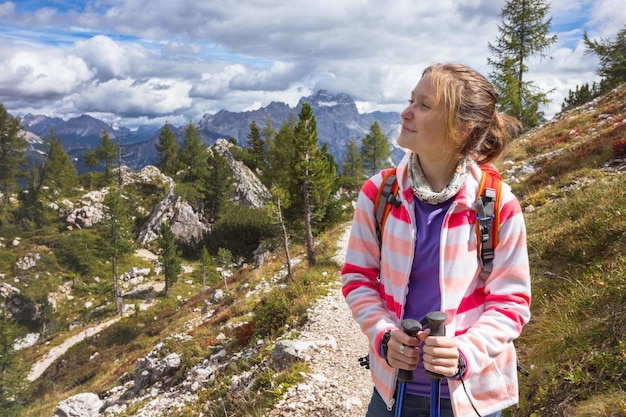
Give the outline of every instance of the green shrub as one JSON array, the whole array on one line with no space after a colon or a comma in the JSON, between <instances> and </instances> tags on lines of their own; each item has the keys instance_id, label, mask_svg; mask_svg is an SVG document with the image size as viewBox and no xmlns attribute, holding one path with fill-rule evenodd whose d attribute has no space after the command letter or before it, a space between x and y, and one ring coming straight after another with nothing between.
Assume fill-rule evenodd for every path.
<instances>
[{"instance_id":1,"label":"green shrub","mask_svg":"<svg viewBox=\"0 0 626 417\"><path fill-rule=\"evenodd\" d=\"M259 245L262 240L275 236L277 232L276 226L265 210L253 209L238 205L234 205L227 213L222 213L222 217L213 227L205 242L208 250L215 255L220 247L227 249L235 256L250 259L254 251Z\"/></svg>"},{"instance_id":2,"label":"green shrub","mask_svg":"<svg viewBox=\"0 0 626 417\"><path fill-rule=\"evenodd\" d=\"M262 299L256 308L255 323L255 336L264 337L275 334L279 330L283 329L288 322L291 313L290 308L291 302L282 288L275 288Z\"/></svg>"},{"instance_id":3,"label":"green shrub","mask_svg":"<svg viewBox=\"0 0 626 417\"><path fill-rule=\"evenodd\" d=\"M126 345L132 342L142 333L141 329L138 325L138 321L136 317L132 317L121 320L103 331L100 336L99 345L103 346Z\"/></svg>"}]
</instances>

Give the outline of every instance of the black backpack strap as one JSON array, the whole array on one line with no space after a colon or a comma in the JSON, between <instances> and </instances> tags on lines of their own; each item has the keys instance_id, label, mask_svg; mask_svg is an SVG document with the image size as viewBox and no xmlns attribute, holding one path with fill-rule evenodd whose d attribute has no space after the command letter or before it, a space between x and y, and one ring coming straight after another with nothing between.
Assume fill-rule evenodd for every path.
<instances>
[{"instance_id":1,"label":"black backpack strap","mask_svg":"<svg viewBox=\"0 0 626 417\"><path fill-rule=\"evenodd\" d=\"M390 173L386 178L384 182L381 187L382 187L379 199L376 213L377 227L376 231L378 240L380 247L382 244L382 233L383 219L387 203L388 204L393 204L396 208L401 204L392 193L393 186L396 181L396 177L395 173ZM382 201L385 204L381 204Z\"/></svg>"},{"instance_id":2,"label":"black backpack strap","mask_svg":"<svg viewBox=\"0 0 626 417\"><path fill-rule=\"evenodd\" d=\"M476 216L479 223L479 242L478 240L481 261L483 269L482 268L481 277L486 278L491 273L493 266L494 253L493 240L493 221L495 217L495 212L496 190L490 188L486 188L484 193L478 198L476 206L477 212Z\"/></svg>"}]
</instances>

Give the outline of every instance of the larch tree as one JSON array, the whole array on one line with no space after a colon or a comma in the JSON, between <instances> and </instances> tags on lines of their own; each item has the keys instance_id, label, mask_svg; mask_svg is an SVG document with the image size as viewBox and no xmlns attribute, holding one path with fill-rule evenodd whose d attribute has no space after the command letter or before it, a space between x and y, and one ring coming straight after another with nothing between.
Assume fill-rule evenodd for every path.
<instances>
[{"instance_id":1,"label":"larch tree","mask_svg":"<svg viewBox=\"0 0 626 417\"><path fill-rule=\"evenodd\" d=\"M78 177L76 168L62 146L60 139L52 129L49 136L42 138L47 149L45 153L46 158L39 167L31 166L26 177L26 190L19 195L20 206L19 215L20 220L33 221L39 228L50 220L45 214L45 207L47 203L56 199L77 185Z\"/></svg>"},{"instance_id":2,"label":"larch tree","mask_svg":"<svg viewBox=\"0 0 626 417\"><path fill-rule=\"evenodd\" d=\"M162 223L160 232L159 243L161 253L159 256L159 261L163 267L163 271L165 279L165 295L167 295L173 284L177 281L178 277L182 272L182 261L180 252L170 225L167 223Z\"/></svg>"},{"instance_id":3,"label":"larch tree","mask_svg":"<svg viewBox=\"0 0 626 417\"><path fill-rule=\"evenodd\" d=\"M179 145L177 142L175 135L167 121L159 133L158 142L155 146L157 153L158 160L156 165L163 173L173 178L180 168L178 158Z\"/></svg>"},{"instance_id":4,"label":"larch tree","mask_svg":"<svg viewBox=\"0 0 626 417\"><path fill-rule=\"evenodd\" d=\"M48 149L46 155L46 159L40 167L40 178L41 186L45 186L52 190L62 194L73 187L78 183L78 177L76 168L63 148L60 137L52 130L49 136L43 139Z\"/></svg>"},{"instance_id":5,"label":"larch tree","mask_svg":"<svg viewBox=\"0 0 626 417\"><path fill-rule=\"evenodd\" d=\"M304 103L299 114L299 121L295 129L294 142L295 158L292 176L293 180L291 189L292 202L301 202L300 208L304 224L305 239L307 250L307 260L309 265L314 265L316 261L314 252L311 220L312 212L311 202L312 186L312 178L314 174L314 168L315 158L318 148L318 142L316 122L310 103Z\"/></svg>"},{"instance_id":6,"label":"larch tree","mask_svg":"<svg viewBox=\"0 0 626 417\"><path fill-rule=\"evenodd\" d=\"M88 167L92 169L96 167L100 164L97 153L93 150L92 149L88 149L84 154L83 156L84 164Z\"/></svg>"},{"instance_id":7,"label":"larch tree","mask_svg":"<svg viewBox=\"0 0 626 417\"><path fill-rule=\"evenodd\" d=\"M201 277L202 283L202 290L203 292L207 290L207 276L208 278L210 273L211 259L209 253L206 246L202 246L199 262L199 268L194 272Z\"/></svg>"},{"instance_id":8,"label":"larch tree","mask_svg":"<svg viewBox=\"0 0 626 417\"><path fill-rule=\"evenodd\" d=\"M292 166L290 193L292 203L290 209L293 213L299 213L302 217L304 229L304 236L307 249L307 263L313 266L316 262L313 244L313 222L323 218L325 206L333 189L336 172L336 165L326 148L319 150L316 121L311 105L307 102L303 104L299 115L299 119L294 132L294 162Z\"/></svg>"},{"instance_id":9,"label":"larch tree","mask_svg":"<svg viewBox=\"0 0 626 417\"><path fill-rule=\"evenodd\" d=\"M273 126L272 121L270 116L268 114L265 121L265 125L262 131L262 135L264 139L265 143L266 151L267 152L268 145L270 141L271 141L275 138L276 132L275 128Z\"/></svg>"},{"instance_id":10,"label":"larch tree","mask_svg":"<svg viewBox=\"0 0 626 417\"><path fill-rule=\"evenodd\" d=\"M263 182L268 187L277 186L286 190L289 188L289 183L292 166L294 162L295 154L294 144L295 142L294 133L297 121L294 115L290 114L288 120L283 121L281 127L271 140L267 140L268 150L268 167L263 174Z\"/></svg>"},{"instance_id":11,"label":"larch tree","mask_svg":"<svg viewBox=\"0 0 626 417\"><path fill-rule=\"evenodd\" d=\"M37 227L41 227L45 221L44 219L45 205L43 201L39 196L40 190L40 168L32 164L25 175L26 183L25 190L18 195L19 207L17 218L20 222L34 222Z\"/></svg>"},{"instance_id":12,"label":"larch tree","mask_svg":"<svg viewBox=\"0 0 626 417\"><path fill-rule=\"evenodd\" d=\"M539 125L544 113L539 108L549 102L547 96L549 92L543 92L530 81L526 80L524 76L529 71L528 62L530 57L537 55L542 59L546 57L545 53L557 40L557 36L549 34L552 19L547 17L551 6L546 0L507 0L501 12L502 24L498 26L499 35L495 44L487 44L493 58L488 58L488 62L494 69L489 75L500 98L499 111L518 118L527 129Z\"/></svg>"},{"instance_id":13,"label":"larch tree","mask_svg":"<svg viewBox=\"0 0 626 417\"><path fill-rule=\"evenodd\" d=\"M99 161L103 162L105 169L105 178L109 179L111 170L113 166L114 161L118 158L118 146L111 138L107 130L103 129L99 143L95 150L96 155Z\"/></svg>"},{"instance_id":14,"label":"larch tree","mask_svg":"<svg viewBox=\"0 0 626 417\"><path fill-rule=\"evenodd\" d=\"M0 414L6 416L15 416L20 415L23 407L28 398L27 384L24 374L27 370L22 365L23 361L19 358L14 347L15 340L19 337L16 324L8 316L6 305L0 304L0 410Z\"/></svg>"},{"instance_id":15,"label":"larch tree","mask_svg":"<svg viewBox=\"0 0 626 417\"><path fill-rule=\"evenodd\" d=\"M622 82L626 82L626 26L618 32L615 42L607 39L591 40L585 31L583 39L585 45L588 49L586 53L596 55L600 61L597 72L602 78L605 84L603 90L607 90Z\"/></svg>"},{"instance_id":16,"label":"larch tree","mask_svg":"<svg viewBox=\"0 0 626 417\"><path fill-rule=\"evenodd\" d=\"M119 265L121 258L130 254L134 251L135 245L132 233L132 226L129 219L129 209L123 196L115 190L111 190L106 196L104 201L105 211L105 215L103 221L98 224L101 231L100 240L100 249L103 255L110 260L112 269L114 293L118 314L123 314L123 306L122 295L119 283Z\"/></svg>"},{"instance_id":17,"label":"larch tree","mask_svg":"<svg viewBox=\"0 0 626 417\"><path fill-rule=\"evenodd\" d=\"M203 204L205 199L207 179L209 175L209 169L208 162L209 152L194 124L190 121L184 131L184 138L178 153L178 158L181 168L176 177L177 181L177 192L193 205L199 212L203 213L204 209Z\"/></svg>"},{"instance_id":18,"label":"larch tree","mask_svg":"<svg viewBox=\"0 0 626 417\"><path fill-rule=\"evenodd\" d=\"M339 189L339 182L337 177L338 165L328 148L328 143L323 143L317 154L318 164L317 162L318 170L313 179L314 198L313 203L314 204L313 217L314 222L319 223L323 223L333 202L337 200L333 196Z\"/></svg>"},{"instance_id":19,"label":"larch tree","mask_svg":"<svg viewBox=\"0 0 626 417\"><path fill-rule=\"evenodd\" d=\"M93 188L93 181L95 173L93 171L100 163L97 153L93 149L88 149L83 155L83 161L86 167L90 168L90 172L88 173L89 189Z\"/></svg>"},{"instance_id":20,"label":"larch tree","mask_svg":"<svg viewBox=\"0 0 626 417\"><path fill-rule=\"evenodd\" d=\"M362 140L361 151L361 157L366 173L371 176L375 174L383 168L389 166L389 159L391 156L391 150L388 138L383 133L379 123L376 121L371 125L369 134Z\"/></svg>"}]
</instances>

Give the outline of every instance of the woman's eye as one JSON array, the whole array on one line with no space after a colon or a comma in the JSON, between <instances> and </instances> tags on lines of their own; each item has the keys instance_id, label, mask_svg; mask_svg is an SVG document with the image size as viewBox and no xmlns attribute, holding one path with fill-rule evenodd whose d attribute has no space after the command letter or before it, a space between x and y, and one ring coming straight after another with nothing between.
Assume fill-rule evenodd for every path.
<instances>
[{"instance_id":1,"label":"woman's eye","mask_svg":"<svg viewBox=\"0 0 626 417\"><path fill-rule=\"evenodd\" d=\"M416 100L410 99L408 101L409 104L413 104L415 101Z\"/></svg>"}]
</instances>

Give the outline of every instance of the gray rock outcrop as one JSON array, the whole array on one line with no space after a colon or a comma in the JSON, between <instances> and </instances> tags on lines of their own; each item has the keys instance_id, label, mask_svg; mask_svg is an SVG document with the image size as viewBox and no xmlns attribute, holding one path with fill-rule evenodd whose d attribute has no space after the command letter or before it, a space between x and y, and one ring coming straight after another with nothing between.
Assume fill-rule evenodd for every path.
<instances>
[{"instance_id":1,"label":"gray rock outcrop","mask_svg":"<svg viewBox=\"0 0 626 417\"><path fill-rule=\"evenodd\" d=\"M230 151L230 147L235 146L223 139L218 139L214 145L209 148L213 151L216 152L225 158L232 170L235 189L230 200L242 205L253 208L261 208L270 197L269 191L252 171L240 161L235 160L235 159Z\"/></svg>"},{"instance_id":2,"label":"gray rock outcrop","mask_svg":"<svg viewBox=\"0 0 626 417\"><path fill-rule=\"evenodd\" d=\"M136 365L135 376L135 391L139 391L152 385L156 382L171 374L181 366L181 358L179 354L175 353L171 353L164 358L160 360L151 355L145 358L139 359Z\"/></svg>"},{"instance_id":3,"label":"gray rock outcrop","mask_svg":"<svg viewBox=\"0 0 626 417\"><path fill-rule=\"evenodd\" d=\"M66 221L70 227L83 228L89 228L101 221L104 217L105 206L102 204L109 191L108 187L93 191L83 195L79 201L75 204L73 209L66 218ZM60 213L64 213L66 211L61 209Z\"/></svg>"},{"instance_id":4,"label":"gray rock outcrop","mask_svg":"<svg viewBox=\"0 0 626 417\"><path fill-rule=\"evenodd\" d=\"M184 201L180 196L169 191L162 201L159 202L150 215L139 234L138 242L144 246L157 239L159 235L161 224L165 222L171 224L172 231L177 241L187 243L195 243L202 239L208 228L198 214L194 212L190 205Z\"/></svg>"}]
</instances>

